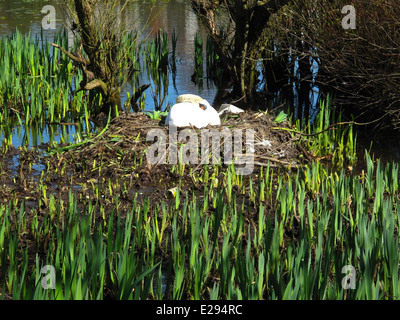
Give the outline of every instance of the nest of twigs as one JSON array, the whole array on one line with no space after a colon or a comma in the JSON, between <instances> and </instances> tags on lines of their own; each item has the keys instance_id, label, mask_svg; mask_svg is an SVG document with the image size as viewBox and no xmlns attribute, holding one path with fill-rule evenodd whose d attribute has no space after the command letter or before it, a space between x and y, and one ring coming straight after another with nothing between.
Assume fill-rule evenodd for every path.
<instances>
[{"instance_id":1,"label":"nest of twigs","mask_svg":"<svg viewBox=\"0 0 400 320\"><path fill-rule=\"evenodd\" d=\"M138 179L138 185L153 180L152 176L162 177L165 181L171 180L177 180L178 176L169 170L173 164L168 163L168 157L172 143L168 139L170 131L168 126L164 125L164 119L153 119L145 113L138 112L136 113L126 113L111 120L106 131L87 142L57 156L68 163L69 167L85 179L102 177ZM300 151L295 142L296 138L284 128L290 129L289 122L275 123L274 118L267 113L246 111L238 115L227 114L221 117L221 126L210 126L204 129L184 128L178 128L176 133L178 137L182 130L188 129L198 135L197 153L200 154L201 142L201 135L204 130L218 130L218 132L232 132L232 137L236 129L242 129L241 150L247 161L252 161L254 169L261 166L282 167L290 169L297 168L300 164ZM148 160L146 153L151 145L157 140L152 139L148 141L147 137L150 130L161 130L167 138L165 145L167 155L164 162L152 163ZM200 157L198 163L187 163L186 167L195 170L205 170ZM221 164L225 166L224 159L224 139L220 139ZM254 141L247 141L245 131L252 129ZM181 146L186 141L179 141ZM209 163L213 164L210 157ZM180 179L186 179L180 175ZM211 151L213 146L209 145Z\"/></svg>"}]
</instances>

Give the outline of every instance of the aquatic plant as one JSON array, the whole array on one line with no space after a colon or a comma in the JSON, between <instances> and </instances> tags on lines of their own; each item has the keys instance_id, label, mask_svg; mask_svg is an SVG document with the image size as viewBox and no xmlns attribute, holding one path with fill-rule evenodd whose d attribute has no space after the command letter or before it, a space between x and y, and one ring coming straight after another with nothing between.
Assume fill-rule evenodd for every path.
<instances>
[{"instance_id":1,"label":"aquatic plant","mask_svg":"<svg viewBox=\"0 0 400 320\"><path fill-rule=\"evenodd\" d=\"M142 60L144 65L143 68L147 74L147 78L152 80L154 84L151 88L151 92L154 102L154 110L161 110L163 105L167 99L168 94L169 72L170 65L169 64L169 39L167 31L159 29L158 32L153 40L147 42L144 47ZM177 39L175 32L172 35L172 45L173 49L171 57L171 61L175 61L175 48ZM173 67L174 63L172 63L171 68Z\"/></svg>"},{"instance_id":2,"label":"aquatic plant","mask_svg":"<svg viewBox=\"0 0 400 320\"><path fill-rule=\"evenodd\" d=\"M332 165L339 169L345 166L353 167L357 162L356 149L356 136L353 132L353 122L342 122L340 113L336 117L336 112L331 107L332 98L329 94L327 99L321 101L319 111L316 117L312 123L304 123L304 121L297 118L294 129L278 127L274 127L273 130L284 130L292 132L299 140L299 144L304 145L311 154L310 161L319 161L329 159ZM276 118L275 122L279 123L284 120L288 116L282 111Z\"/></svg>"},{"instance_id":3,"label":"aquatic plant","mask_svg":"<svg viewBox=\"0 0 400 320\"><path fill-rule=\"evenodd\" d=\"M200 34L198 33L197 32L194 38L194 73L192 77L196 82L201 83L202 83L203 77L203 40Z\"/></svg>"},{"instance_id":4,"label":"aquatic plant","mask_svg":"<svg viewBox=\"0 0 400 320\"><path fill-rule=\"evenodd\" d=\"M71 89L70 83L74 74L72 63L64 59L60 54L59 49L50 46L49 42L44 42L38 35L32 40L30 34L22 35L17 29L11 36L1 38L0 43L0 70L1 74L0 81L0 102L4 107L1 112L0 119L2 124L13 124L15 118L20 125L23 121L26 125L33 123L56 122L69 122L71 118L82 116L81 104L76 103L75 99L70 99ZM61 30L53 39L62 47L66 47L68 43L67 33ZM80 75L75 73L75 80L80 81ZM75 98L80 99L81 95Z\"/></svg>"},{"instance_id":5,"label":"aquatic plant","mask_svg":"<svg viewBox=\"0 0 400 320\"><path fill-rule=\"evenodd\" d=\"M15 198L7 204L0 204L0 261L1 299L11 296L15 299L102 299L107 296L117 299L370 299L398 299L399 240L396 231L399 227L399 185L393 182L399 179L398 165L393 163L382 166L379 161L375 163L366 152L367 172L361 176L347 175L342 171L336 172L316 163L292 175L283 175L273 168L264 168L256 178L238 179L232 166L216 186L215 178L197 175L205 185L203 195L181 190L180 186L171 202L151 203L145 198L139 202L136 195L130 208L122 212L116 187L109 181L106 186L110 190L108 202L113 204L113 210L106 213L104 207L89 200L79 204L79 200L71 190L66 201L48 194L44 184L39 185L41 211L37 209L28 211L24 200ZM51 280L42 271L45 265L55 267L55 288L49 291L43 287L43 279ZM354 279L345 273L349 268L354 271ZM255 208L256 215L250 214L249 207ZM240 196L242 188L246 197ZM351 285L343 279L351 279Z\"/></svg>"}]
</instances>

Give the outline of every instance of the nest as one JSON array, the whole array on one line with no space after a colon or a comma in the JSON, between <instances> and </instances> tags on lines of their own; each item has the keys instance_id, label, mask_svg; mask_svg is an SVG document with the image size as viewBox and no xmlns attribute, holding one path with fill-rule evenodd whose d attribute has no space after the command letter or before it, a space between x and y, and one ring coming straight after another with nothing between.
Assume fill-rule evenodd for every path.
<instances>
[{"instance_id":1,"label":"nest","mask_svg":"<svg viewBox=\"0 0 400 320\"><path fill-rule=\"evenodd\" d=\"M150 118L147 114L139 113L125 113L111 121L105 133L74 149L64 154L64 159L70 159L76 170L81 171L93 167L95 163L103 163L102 173L111 176L129 175L133 172L153 174L160 170L165 173L165 166L172 166L170 155L173 144L170 140L171 134L170 128L164 124L164 120L157 120ZM175 132L177 136L181 136L185 130L196 137L197 160L186 164L196 170L200 170L205 159L200 157L201 135L207 131L221 134L220 147L221 156L220 160L223 164L232 163L226 160L225 148L226 138L231 131L233 138L235 132L242 133L242 138L237 146L238 141L234 141L235 147L241 151L242 158L238 163L251 161L253 166L262 166L296 168L299 164L299 157L301 153L294 142L295 138L286 130L280 130L284 128L289 128L289 124L285 122L278 124L274 123L273 118L265 112L261 113L246 111L238 115L227 114L222 117L221 126L210 126L206 129L178 128ZM154 138L157 134L163 136L162 149L165 155L159 154L159 161L149 161L147 152L151 146L160 141L158 138ZM178 149L190 142L178 140ZM246 136L247 132L251 133L253 140L249 141ZM211 156L206 163L215 163ZM87 170L86 178L94 171ZM212 151L213 146L210 139L209 147ZM235 165L237 158L230 158Z\"/></svg>"}]
</instances>

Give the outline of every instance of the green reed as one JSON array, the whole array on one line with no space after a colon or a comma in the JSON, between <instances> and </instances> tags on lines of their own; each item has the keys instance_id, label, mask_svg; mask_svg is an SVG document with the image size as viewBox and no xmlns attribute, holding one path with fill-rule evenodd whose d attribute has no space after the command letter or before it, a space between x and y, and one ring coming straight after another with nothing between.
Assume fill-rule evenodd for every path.
<instances>
[{"instance_id":1,"label":"green reed","mask_svg":"<svg viewBox=\"0 0 400 320\"><path fill-rule=\"evenodd\" d=\"M356 150L356 137L353 133L353 124L346 124L345 128L341 123L341 113L337 116L331 106L332 97L328 95L326 100L320 102L320 106L318 114L315 119L312 126L307 125L306 130L307 134L314 135L311 139L308 138L302 139L315 158L330 159L331 163L338 168L341 168L346 165L353 166L357 163ZM297 128L304 126L299 119L296 123ZM336 122L339 124L335 126Z\"/></svg>"},{"instance_id":2,"label":"green reed","mask_svg":"<svg viewBox=\"0 0 400 320\"><path fill-rule=\"evenodd\" d=\"M82 78L78 73L74 75L72 62L63 56L57 48L53 47L47 39L41 39L39 35L33 38L29 34L24 35L17 30L11 36L2 38L0 42L0 102L4 107L0 118L3 124L8 123L14 115L19 121L24 120L25 124L40 122L53 122L68 121L72 116L81 115L80 104L70 101L71 88L70 83L73 77ZM67 49L68 43L68 37L66 32L60 31L52 41Z\"/></svg>"},{"instance_id":3,"label":"green reed","mask_svg":"<svg viewBox=\"0 0 400 320\"><path fill-rule=\"evenodd\" d=\"M151 92L155 105L155 110L161 110L163 105L167 100L168 93L169 75L170 64L169 63L170 54L169 49L169 39L168 32L160 29L153 40L147 42L142 48L142 67L146 74L148 79L153 81L155 85L151 87ZM176 47L176 33L172 33L172 52L171 61L175 61ZM171 63L171 69L175 64Z\"/></svg>"},{"instance_id":4,"label":"green reed","mask_svg":"<svg viewBox=\"0 0 400 320\"><path fill-rule=\"evenodd\" d=\"M12 198L8 204L0 204L0 298L8 296L17 299L162 299L399 299L399 239L397 231L400 227L399 172L397 163L383 165L366 154L367 171L360 175L346 175L344 171L334 171L317 162L291 174L269 166L262 169L250 178L238 176L233 167L216 166L196 174L196 180L204 185L204 190L196 194L193 190L184 191L180 184L174 197L161 203L151 203L150 198L139 201L136 196L130 206L124 210L120 204L117 182L93 183L92 189L97 198L107 188L107 209L96 202L82 201L71 190L67 201L50 194L44 182L38 184L39 199L38 208L28 210L23 199ZM45 265L53 265L55 272L55 289L46 289L41 285L44 275L41 271ZM341 283L345 276L342 269L350 265L355 271L354 288L347 288ZM126 184L120 193L128 193Z\"/></svg>"},{"instance_id":5,"label":"green reed","mask_svg":"<svg viewBox=\"0 0 400 320\"><path fill-rule=\"evenodd\" d=\"M208 36L206 42L206 67L207 77L216 80L220 80L221 78L221 70L218 66L219 61L219 57L217 52L215 48L215 44L212 39Z\"/></svg>"},{"instance_id":6,"label":"green reed","mask_svg":"<svg viewBox=\"0 0 400 320\"><path fill-rule=\"evenodd\" d=\"M168 68L169 46L168 32L160 29L156 35L153 41L150 41L146 49L146 58L147 56L146 62L149 69L158 70L162 70Z\"/></svg>"},{"instance_id":7,"label":"green reed","mask_svg":"<svg viewBox=\"0 0 400 320\"><path fill-rule=\"evenodd\" d=\"M196 33L194 40L194 70L195 78L196 80L201 82L203 78L203 40L200 34Z\"/></svg>"}]
</instances>

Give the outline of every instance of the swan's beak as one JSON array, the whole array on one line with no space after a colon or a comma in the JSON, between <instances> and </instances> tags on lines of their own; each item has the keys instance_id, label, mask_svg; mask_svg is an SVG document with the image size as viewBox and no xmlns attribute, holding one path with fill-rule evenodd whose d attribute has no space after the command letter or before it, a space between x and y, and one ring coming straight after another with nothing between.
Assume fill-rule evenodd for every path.
<instances>
[{"instance_id":1,"label":"swan's beak","mask_svg":"<svg viewBox=\"0 0 400 320\"><path fill-rule=\"evenodd\" d=\"M199 105L202 110L206 110L207 108L208 107L204 104L202 104L200 103Z\"/></svg>"}]
</instances>

